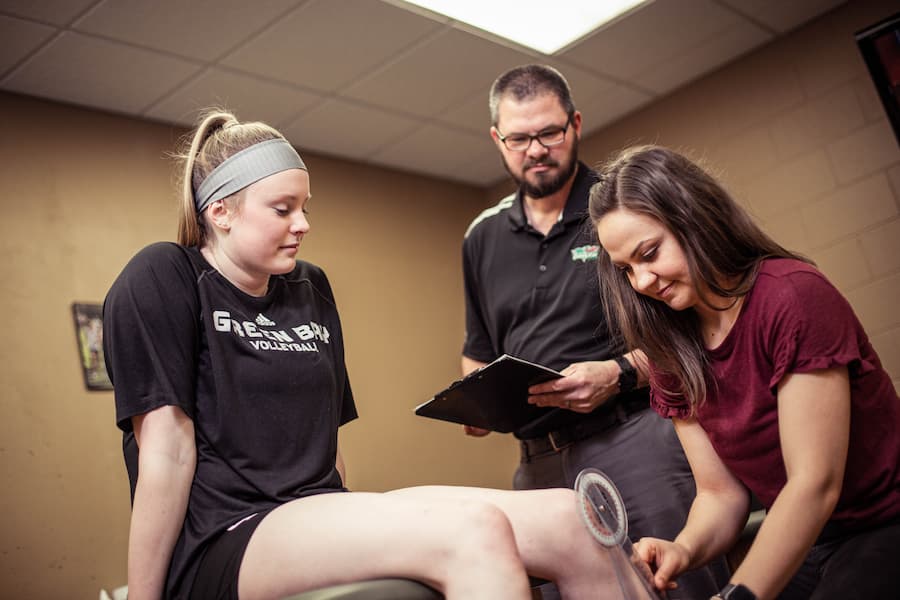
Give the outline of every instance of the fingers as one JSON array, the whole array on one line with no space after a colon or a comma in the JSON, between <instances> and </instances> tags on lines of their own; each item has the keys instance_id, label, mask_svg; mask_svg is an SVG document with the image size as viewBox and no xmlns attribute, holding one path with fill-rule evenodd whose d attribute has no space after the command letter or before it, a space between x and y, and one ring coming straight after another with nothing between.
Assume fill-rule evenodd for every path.
<instances>
[{"instance_id":1,"label":"fingers","mask_svg":"<svg viewBox=\"0 0 900 600\"><path fill-rule=\"evenodd\" d=\"M584 413L591 411L617 393L617 377L609 377L607 371L598 366L606 363L599 362L595 363L576 363L561 371L564 377L529 387L529 403L544 407L557 407Z\"/></svg>"},{"instance_id":2,"label":"fingers","mask_svg":"<svg viewBox=\"0 0 900 600\"><path fill-rule=\"evenodd\" d=\"M463 429L465 434L470 436L477 437L483 437L487 435L492 432L490 430L468 425L463 425Z\"/></svg>"},{"instance_id":3,"label":"fingers","mask_svg":"<svg viewBox=\"0 0 900 600\"><path fill-rule=\"evenodd\" d=\"M653 578L654 585L661 590L671 589L675 587L675 582L672 580L675 575L676 567L675 561L670 558L663 555L662 560L659 562Z\"/></svg>"},{"instance_id":4,"label":"fingers","mask_svg":"<svg viewBox=\"0 0 900 600\"><path fill-rule=\"evenodd\" d=\"M543 394L533 394L528 396L528 403L541 407L553 407L571 410L581 410L581 405L577 400L573 399L571 393L547 393Z\"/></svg>"},{"instance_id":5,"label":"fingers","mask_svg":"<svg viewBox=\"0 0 900 600\"><path fill-rule=\"evenodd\" d=\"M681 550L675 543L653 538L641 538L634 546L635 551L641 559L647 563L653 573L653 585L661 590L673 589L678 586L673 579L683 570L684 558L681 554Z\"/></svg>"},{"instance_id":6,"label":"fingers","mask_svg":"<svg viewBox=\"0 0 900 600\"><path fill-rule=\"evenodd\" d=\"M652 543L652 538L641 538L633 544L633 549L644 562L651 564L655 564L655 549Z\"/></svg>"},{"instance_id":7,"label":"fingers","mask_svg":"<svg viewBox=\"0 0 900 600\"><path fill-rule=\"evenodd\" d=\"M542 407L555 407L582 413L586 413L591 411L597 407L600 403L595 397L582 398L580 393L576 390L562 393L533 394L528 396L528 403Z\"/></svg>"},{"instance_id":8,"label":"fingers","mask_svg":"<svg viewBox=\"0 0 900 600\"><path fill-rule=\"evenodd\" d=\"M538 395L564 392L576 388L578 384L578 382L568 377L564 377L533 385L529 389L529 394Z\"/></svg>"},{"instance_id":9,"label":"fingers","mask_svg":"<svg viewBox=\"0 0 900 600\"><path fill-rule=\"evenodd\" d=\"M570 410L578 410L582 408L582 402L581 397L583 393L581 382L571 377L565 377L534 385L529 388L528 403L543 407L555 407Z\"/></svg>"},{"instance_id":10,"label":"fingers","mask_svg":"<svg viewBox=\"0 0 900 600\"><path fill-rule=\"evenodd\" d=\"M543 407L556 407L583 413L589 413L618 392L617 377L609 377L609 371L602 368L603 362L587 362L572 364L561 371L564 377L535 385L529 388L529 403ZM610 361L618 369L614 362Z\"/></svg>"}]
</instances>

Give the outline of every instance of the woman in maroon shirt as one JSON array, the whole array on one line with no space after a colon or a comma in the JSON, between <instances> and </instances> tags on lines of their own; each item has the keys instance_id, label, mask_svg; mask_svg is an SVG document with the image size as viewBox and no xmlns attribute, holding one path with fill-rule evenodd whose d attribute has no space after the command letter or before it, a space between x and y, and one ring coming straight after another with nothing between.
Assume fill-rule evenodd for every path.
<instances>
[{"instance_id":1,"label":"woman in maroon shirt","mask_svg":"<svg viewBox=\"0 0 900 600\"><path fill-rule=\"evenodd\" d=\"M891 580L900 536L900 399L849 303L806 258L785 249L768 237L713 178L686 158L663 147L649 146L628 149L606 167L591 194L590 211L603 250L598 263L611 322L617 322L631 347L644 349L651 364L651 403L660 414L672 418L695 475L698 493L686 525L674 541L645 538L636 547L655 570L656 585L666 588L678 574L728 550L745 524L752 491L768 511L752 548L719 597L772 599L883 597L897 592Z\"/></svg>"}]
</instances>

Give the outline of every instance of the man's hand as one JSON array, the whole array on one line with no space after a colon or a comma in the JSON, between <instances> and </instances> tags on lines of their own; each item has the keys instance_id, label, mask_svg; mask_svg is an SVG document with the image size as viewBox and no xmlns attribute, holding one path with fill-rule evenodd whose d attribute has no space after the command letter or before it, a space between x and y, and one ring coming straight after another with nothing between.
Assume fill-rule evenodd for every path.
<instances>
[{"instance_id":1,"label":"man's hand","mask_svg":"<svg viewBox=\"0 0 900 600\"><path fill-rule=\"evenodd\" d=\"M561 372L564 377L529 387L529 402L538 406L558 407L582 413L587 413L592 411L618 392L619 365L614 360L576 363L569 366Z\"/></svg>"},{"instance_id":2,"label":"man's hand","mask_svg":"<svg viewBox=\"0 0 900 600\"><path fill-rule=\"evenodd\" d=\"M492 432L490 430L468 425L463 425L463 427L465 434L470 436L477 437L483 437Z\"/></svg>"}]
</instances>

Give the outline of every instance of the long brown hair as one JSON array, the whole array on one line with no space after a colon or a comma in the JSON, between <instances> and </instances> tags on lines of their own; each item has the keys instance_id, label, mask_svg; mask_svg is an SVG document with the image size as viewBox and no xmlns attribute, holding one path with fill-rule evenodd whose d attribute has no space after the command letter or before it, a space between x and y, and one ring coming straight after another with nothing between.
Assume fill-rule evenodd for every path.
<instances>
[{"instance_id":1,"label":"long brown hair","mask_svg":"<svg viewBox=\"0 0 900 600\"><path fill-rule=\"evenodd\" d=\"M232 155L258 143L271 139L284 138L277 130L261 122L253 122L241 123L233 113L221 108L208 108L201 113L199 123L193 132L185 138L183 151L176 156L181 165L180 186L182 191L181 206L178 223L178 243L187 246L204 246L207 241L207 228L202 214L197 215L194 192L213 170ZM234 196L229 200L234 201Z\"/></svg>"},{"instance_id":2,"label":"long brown hair","mask_svg":"<svg viewBox=\"0 0 900 600\"><path fill-rule=\"evenodd\" d=\"M767 235L715 179L688 158L665 147L649 145L626 149L601 169L599 182L592 187L589 202L590 215L594 226L608 213L621 208L653 218L671 232L683 250L698 297L709 304L700 285L716 296L737 299L748 293L754 285L762 260L775 257L793 258L811 263L807 258L784 248ZM634 291L625 274L612 264L609 254L601 248L598 260L598 270L607 318L612 326L618 327L630 347L643 349L659 374L674 379L676 389L666 388L659 379L652 381L667 393L685 397L694 408L705 398L708 381L706 354L697 313L692 310L675 311L665 304Z\"/></svg>"}]
</instances>

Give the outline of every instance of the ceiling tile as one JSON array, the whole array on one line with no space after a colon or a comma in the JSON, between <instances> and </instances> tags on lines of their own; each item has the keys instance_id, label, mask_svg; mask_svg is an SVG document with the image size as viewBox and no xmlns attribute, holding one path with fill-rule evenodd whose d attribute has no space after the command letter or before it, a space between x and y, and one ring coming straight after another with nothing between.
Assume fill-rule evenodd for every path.
<instances>
[{"instance_id":1,"label":"ceiling tile","mask_svg":"<svg viewBox=\"0 0 900 600\"><path fill-rule=\"evenodd\" d=\"M461 168L476 158L491 156L496 156L496 150L489 136L479 136L466 132L448 129L441 126L429 125L415 131L410 135L371 156L373 162L389 165L400 169L435 174L448 178L465 181L465 173Z\"/></svg>"},{"instance_id":2,"label":"ceiling tile","mask_svg":"<svg viewBox=\"0 0 900 600\"><path fill-rule=\"evenodd\" d=\"M841 4L841 0L659 0L590 35L559 56L544 57L454 21L407 8L397 0L190 0L0 0L0 89L188 126L194 121L198 108L219 103L245 118L273 123L303 149L479 185L493 185L507 176L488 135L487 91L496 77L507 68L531 62L546 62L556 67L569 79L577 107L583 112L583 134L591 134L711 70ZM768 77L785 75L764 61L754 68L756 53L742 61L738 77L745 78L748 69ZM746 104L744 121L766 117L754 110L753 90L741 89L738 99ZM803 89L823 89L831 61L818 59L821 77ZM790 37L788 44L816 45L800 33ZM803 91L787 83L784 102ZM838 59L859 60L851 49ZM730 125L741 120L719 118Z\"/></svg>"},{"instance_id":3,"label":"ceiling tile","mask_svg":"<svg viewBox=\"0 0 900 600\"><path fill-rule=\"evenodd\" d=\"M772 34L748 21L739 21L695 46L675 55L667 57L635 77L632 81L643 88L651 89L659 94L666 93L689 82L706 73L710 72L759 46L768 43L774 38Z\"/></svg>"},{"instance_id":4,"label":"ceiling tile","mask_svg":"<svg viewBox=\"0 0 900 600\"><path fill-rule=\"evenodd\" d=\"M430 116L441 112L463 100L473 93L486 93L498 74L510 67L534 61L529 55L496 44L461 30L447 29L404 55L372 77L364 79L343 91L350 97L423 116Z\"/></svg>"},{"instance_id":5,"label":"ceiling tile","mask_svg":"<svg viewBox=\"0 0 900 600\"><path fill-rule=\"evenodd\" d=\"M366 0L325 0L306 4L225 58L222 62L229 66L321 91L331 92L364 75L399 51L440 26L432 21L381 2Z\"/></svg>"},{"instance_id":6,"label":"ceiling tile","mask_svg":"<svg viewBox=\"0 0 900 600\"><path fill-rule=\"evenodd\" d=\"M791 30L828 11L846 2L848 0L793 0L789 2L782 0L721 0L725 3L730 5L740 12L752 18L778 32L783 33Z\"/></svg>"},{"instance_id":7,"label":"ceiling tile","mask_svg":"<svg viewBox=\"0 0 900 600\"><path fill-rule=\"evenodd\" d=\"M12 91L123 113L139 114L153 99L160 97L199 68L188 62L78 34L67 32L39 51L13 72L3 83L4 87Z\"/></svg>"},{"instance_id":8,"label":"ceiling tile","mask_svg":"<svg viewBox=\"0 0 900 600\"><path fill-rule=\"evenodd\" d=\"M0 15L0 37L3 41L3 51L0 55L0 76L36 49L54 34L57 30L51 27L32 22Z\"/></svg>"},{"instance_id":9,"label":"ceiling tile","mask_svg":"<svg viewBox=\"0 0 900 600\"><path fill-rule=\"evenodd\" d=\"M467 98L444 112L437 115L439 121L450 126L464 129L477 135L489 135L490 117L488 102L489 86L484 89L470 94Z\"/></svg>"},{"instance_id":10,"label":"ceiling tile","mask_svg":"<svg viewBox=\"0 0 900 600\"><path fill-rule=\"evenodd\" d=\"M616 81L575 65L554 59L546 63L560 71L569 84L575 105L579 108L582 99L596 96L609 90L618 85Z\"/></svg>"},{"instance_id":11,"label":"ceiling tile","mask_svg":"<svg viewBox=\"0 0 900 600\"><path fill-rule=\"evenodd\" d=\"M203 61L210 61L219 57L239 42L297 4L299 0L255 0L251 2L240 0L152 0L117 0L102 2L73 25L73 29L135 44Z\"/></svg>"},{"instance_id":12,"label":"ceiling tile","mask_svg":"<svg viewBox=\"0 0 900 600\"><path fill-rule=\"evenodd\" d=\"M654 96L625 85L617 85L601 92L597 95L579 100L577 105L583 116L583 136L589 134L648 104L654 100Z\"/></svg>"},{"instance_id":13,"label":"ceiling tile","mask_svg":"<svg viewBox=\"0 0 900 600\"><path fill-rule=\"evenodd\" d=\"M587 135L651 100L654 96L647 91L636 88L632 85L619 83L571 64L554 59L549 64L561 72L569 83L576 108L583 114L583 135Z\"/></svg>"},{"instance_id":14,"label":"ceiling tile","mask_svg":"<svg viewBox=\"0 0 900 600\"><path fill-rule=\"evenodd\" d=\"M676 2L666 1L654 2L633 12L626 18L618 21L594 34L559 57L563 60L576 63L592 71L611 75L624 81L628 81L651 68L660 61L679 55L696 46L717 33L735 24L741 18L732 11L708 0L680 0Z\"/></svg>"},{"instance_id":15,"label":"ceiling tile","mask_svg":"<svg viewBox=\"0 0 900 600\"><path fill-rule=\"evenodd\" d=\"M336 99L332 99L303 114L299 118L281 130L298 148L313 150L323 153L365 160L379 148L411 133L420 123L414 120L358 104Z\"/></svg>"},{"instance_id":16,"label":"ceiling tile","mask_svg":"<svg viewBox=\"0 0 900 600\"><path fill-rule=\"evenodd\" d=\"M204 71L144 112L146 116L159 120L189 125L194 123L199 109L214 105L221 106L235 112L241 119L258 120L279 127L288 122L298 113L322 100L321 96L298 90L286 85L258 79L246 74L233 72L217 68L213 68Z\"/></svg>"},{"instance_id":17,"label":"ceiling tile","mask_svg":"<svg viewBox=\"0 0 900 600\"><path fill-rule=\"evenodd\" d=\"M66 25L91 5L97 2L96 0L3 0L0 11L4 13L33 19L55 25Z\"/></svg>"}]
</instances>

